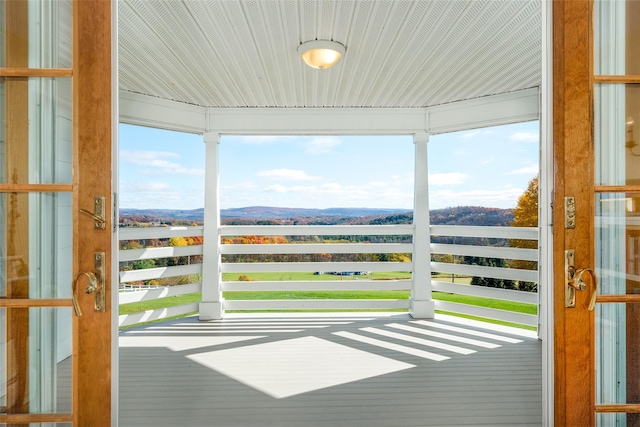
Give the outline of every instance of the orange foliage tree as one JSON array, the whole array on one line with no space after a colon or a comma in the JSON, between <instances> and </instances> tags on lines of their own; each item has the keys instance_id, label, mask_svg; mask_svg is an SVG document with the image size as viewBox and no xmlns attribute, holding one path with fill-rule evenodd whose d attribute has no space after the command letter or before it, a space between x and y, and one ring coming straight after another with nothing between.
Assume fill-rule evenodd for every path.
<instances>
[{"instance_id":1,"label":"orange foliage tree","mask_svg":"<svg viewBox=\"0 0 640 427\"><path fill-rule=\"evenodd\" d=\"M517 205L514 211L514 219L510 225L514 227L538 227L538 208L539 180L537 175L529 181L527 188L518 199ZM535 240L511 239L509 243L513 247L534 249L538 249L538 242ZM514 260L511 267L522 269L536 270L538 266L536 261ZM534 283L522 282L518 286L519 290L534 291L538 288Z\"/></svg>"}]
</instances>

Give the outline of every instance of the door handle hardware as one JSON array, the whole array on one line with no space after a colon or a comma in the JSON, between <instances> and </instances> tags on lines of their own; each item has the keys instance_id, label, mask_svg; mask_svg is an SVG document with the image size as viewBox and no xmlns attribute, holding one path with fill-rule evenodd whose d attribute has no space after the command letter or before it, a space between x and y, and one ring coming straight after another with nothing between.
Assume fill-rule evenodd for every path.
<instances>
[{"instance_id":1,"label":"door handle hardware","mask_svg":"<svg viewBox=\"0 0 640 427\"><path fill-rule=\"evenodd\" d=\"M104 272L105 258L105 252L94 252L94 272L78 272L72 283L72 301L75 314L79 317L83 315L79 305L77 294L78 282L81 277L86 277L87 283L84 290L87 295L95 294L94 309L97 312L106 312L105 295L105 276Z\"/></svg>"},{"instance_id":2,"label":"door handle hardware","mask_svg":"<svg viewBox=\"0 0 640 427\"><path fill-rule=\"evenodd\" d=\"M594 310L598 291L598 279L593 269L590 268L575 270L575 250L565 250L565 307L570 308L575 307L575 295L576 291L583 291L587 289L587 284L584 280L583 275L588 272L591 277L591 295L588 310L592 311Z\"/></svg>"},{"instance_id":3,"label":"door handle hardware","mask_svg":"<svg viewBox=\"0 0 640 427\"><path fill-rule=\"evenodd\" d=\"M94 220L94 227L97 229L106 229L105 208L105 196L94 196L94 214L84 209L80 209L80 213L81 213L90 217Z\"/></svg>"},{"instance_id":4,"label":"door handle hardware","mask_svg":"<svg viewBox=\"0 0 640 427\"><path fill-rule=\"evenodd\" d=\"M100 312L106 312L105 296L106 290L105 265L105 261L106 257L104 252L94 252L94 261L95 275L97 279L97 286L95 290L95 301L94 305L95 311Z\"/></svg>"},{"instance_id":5,"label":"door handle hardware","mask_svg":"<svg viewBox=\"0 0 640 427\"><path fill-rule=\"evenodd\" d=\"M82 312L79 305L77 296L77 292L78 282L81 277L87 277L87 284L85 288L85 293L91 293L86 290L91 289L95 289L97 285L97 279L95 275L91 272L79 272L74 279L72 283L72 300L73 306L75 313L78 317L82 316Z\"/></svg>"},{"instance_id":6,"label":"door handle hardware","mask_svg":"<svg viewBox=\"0 0 640 427\"><path fill-rule=\"evenodd\" d=\"M565 307L571 308L575 306L575 295L576 289L572 286L575 273L575 250L571 249L569 250L565 250Z\"/></svg>"},{"instance_id":7,"label":"door handle hardware","mask_svg":"<svg viewBox=\"0 0 640 427\"><path fill-rule=\"evenodd\" d=\"M582 290L586 290L586 284L583 278L583 274L588 272L590 274L591 278L592 285L591 294L588 310L592 312L595 308L595 305L598 292L598 279L593 269L589 268L578 270L575 274L576 289Z\"/></svg>"}]
</instances>

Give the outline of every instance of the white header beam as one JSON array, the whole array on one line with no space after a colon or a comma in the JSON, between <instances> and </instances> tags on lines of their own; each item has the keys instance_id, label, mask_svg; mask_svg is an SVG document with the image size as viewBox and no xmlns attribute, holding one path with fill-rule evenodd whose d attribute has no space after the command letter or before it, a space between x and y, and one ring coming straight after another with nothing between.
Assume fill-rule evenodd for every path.
<instances>
[{"instance_id":1,"label":"white header beam","mask_svg":"<svg viewBox=\"0 0 640 427\"><path fill-rule=\"evenodd\" d=\"M537 120L539 119L540 107L539 88L524 90L480 98L431 107L427 109L429 127L428 132L432 134L437 134L493 126Z\"/></svg>"},{"instance_id":2,"label":"white header beam","mask_svg":"<svg viewBox=\"0 0 640 427\"><path fill-rule=\"evenodd\" d=\"M425 109L324 109L320 108L306 109L260 109L213 109L209 111L211 125L214 130L223 134L256 135L272 134L321 135L393 135L412 134L418 132L424 132L426 125Z\"/></svg>"},{"instance_id":3,"label":"white header beam","mask_svg":"<svg viewBox=\"0 0 640 427\"><path fill-rule=\"evenodd\" d=\"M540 119L539 88L525 90L425 108L325 108L209 108L120 91L120 122L125 123L199 134L210 132L239 135L406 135L420 133L436 134Z\"/></svg>"},{"instance_id":4,"label":"white header beam","mask_svg":"<svg viewBox=\"0 0 640 427\"><path fill-rule=\"evenodd\" d=\"M203 134L206 128L207 108L203 107L124 91L119 91L119 104L120 108L119 117L120 122L123 123L190 133Z\"/></svg>"}]
</instances>

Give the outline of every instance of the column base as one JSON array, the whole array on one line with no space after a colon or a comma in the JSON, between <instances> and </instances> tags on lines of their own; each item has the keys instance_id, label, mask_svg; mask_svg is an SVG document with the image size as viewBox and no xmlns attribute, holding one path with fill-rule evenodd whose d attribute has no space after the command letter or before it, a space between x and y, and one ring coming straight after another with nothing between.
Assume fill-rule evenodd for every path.
<instances>
[{"instance_id":1,"label":"column base","mask_svg":"<svg viewBox=\"0 0 640 427\"><path fill-rule=\"evenodd\" d=\"M219 320L223 318L225 313L223 305L223 301L218 302L200 302L199 307L199 321L214 320Z\"/></svg>"},{"instance_id":2,"label":"column base","mask_svg":"<svg viewBox=\"0 0 640 427\"><path fill-rule=\"evenodd\" d=\"M434 319L435 307L433 300L418 300L410 299L409 313L411 317L419 319Z\"/></svg>"}]
</instances>

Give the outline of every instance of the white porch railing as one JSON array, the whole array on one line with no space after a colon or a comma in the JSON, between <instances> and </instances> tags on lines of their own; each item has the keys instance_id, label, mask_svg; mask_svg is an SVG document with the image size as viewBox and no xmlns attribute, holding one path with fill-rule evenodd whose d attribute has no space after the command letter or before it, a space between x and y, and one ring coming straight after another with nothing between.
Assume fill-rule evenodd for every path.
<instances>
[{"instance_id":1,"label":"white porch railing","mask_svg":"<svg viewBox=\"0 0 640 427\"><path fill-rule=\"evenodd\" d=\"M432 239L436 236L532 240L538 240L538 229L527 227L501 227L432 225L431 230ZM538 261L538 250L521 248L446 244L431 243L431 253L513 260ZM432 271L453 274L538 283L539 279L538 271L510 268L479 266L462 264L431 262ZM456 284L432 280L432 290L437 291L539 305L538 293L478 286ZM532 326L538 326L538 316L534 315L437 300L434 301L436 309Z\"/></svg>"},{"instance_id":2,"label":"white porch railing","mask_svg":"<svg viewBox=\"0 0 640 427\"><path fill-rule=\"evenodd\" d=\"M222 236L282 236L365 236L400 235L411 236L413 232L413 225L396 225L370 226L361 225L357 226L221 226L218 233ZM411 253L414 246L410 243L354 243L304 244L295 243L272 245L247 245L229 244L220 246L220 254L272 254L274 250L279 254L378 254ZM266 263L221 263L221 272L241 272L245 273L262 272L317 272L321 273L334 272L413 272L413 264L405 262L270 262ZM222 291L321 291L344 290L411 290L411 280L379 280L359 279L344 281L314 281L222 282ZM323 299L301 300L224 300L224 310L265 310L372 309L409 309L409 299L401 299L353 299L331 300Z\"/></svg>"},{"instance_id":3,"label":"white porch railing","mask_svg":"<svg viewBox=\"0 0 640 427\"><path fill-rule=\"evenodd\" d=\"M353 254L376 254L413 253L413 243L291 243L287 244L219 244L220 255L250 255ZM221 290L238 292L368 290L411 291L412 280L383 280L359 279L339 281L324 280L304 281L221 281ZM413 272L413 262L222 262L219 273L300 272ZM413 225L387 225L379 226L219 226L219 236L364 236L413 235ZM408 298L386 300L336 299L288 300L224 300L225 310L401 309L410 307ZM538 251L534 249L431 243L431 253L438 254L538 261ZM538 283L538 271L437 262L431 262L431 271L449 274L485 277ZM431 236L479 237L488 238L538 240L538 230L534 228L444 226L431 226ZM432 280L433 291L476 296L538 305L537 293L465 285ZM464 304L436 300L436 309L489 318L533 326L537 326L537 316ZM186 265L126 271L120 272L120 283L141 281L202 273L202 264ZM121 241L158 238L202 236L202 227L163 227L159 228L124 228L119 231ZM121 250L119 262L202 254L202 245ZM182 285L120 294L120 304L124 304L182 295L202 291L201 283ZM120 316L120 326L124 326L198 311L198 303L192 303Z\"/></svg>"},{"instance_id":4,"label":"white porch railing","mask_svg":"<svg viewBox=\"0 0 640 427\"><path fill-rule=\"evenodd\" d=\"M186 265L123 271L119 273L120 288L128 292L119 292L119 305L168 298L202 291L202 282L166 287L158 287L131 292L131 288L136 289L136 285L127 285L128 282L142 281L202 273L202 264ZM138 228L123 228L119 229L120 241L158 239L164 239L174 237L182 237L203 236L203 227L199 227L160 227ZM119 250L119 262L135 261L183 256L202 255L202 245L192 245L190 246L175 246L151 248ZM198 311L198 302L188 304L176 305L169 307L143 311L119 316L119 326L125 326L182 315Z\"/></svg>"}]
</instances>

